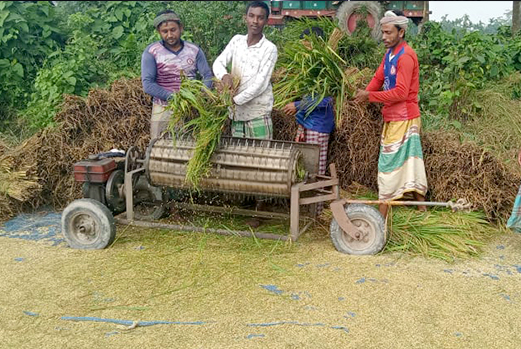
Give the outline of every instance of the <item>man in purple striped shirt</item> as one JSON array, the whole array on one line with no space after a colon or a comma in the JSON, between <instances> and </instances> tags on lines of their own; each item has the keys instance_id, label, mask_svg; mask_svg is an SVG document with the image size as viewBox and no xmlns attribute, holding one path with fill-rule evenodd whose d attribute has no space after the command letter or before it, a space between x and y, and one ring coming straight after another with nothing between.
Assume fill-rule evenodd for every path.
<instances>
[{"instance_id":1,"label":"man in purple striped shirt","mask_svg":"<svg viewBox=\"0 0 521 349\"><path fill-rule=\"evenodd\" d=\"M172 112L165 109L172 94L179 91L182 74L191 79L195 79L198 73L202 77L205 84L210 89L213 85L213 73L209 66L204 53L197 45L181 39L183 27L179 17L176 13L170 10L159 12L153 23L162 39L147 46L142 55L141 66L141 73L143 88L145 92L153 97L153 105L150 133L152 139L160 137L167 127Z\"/></svg>"}]
</instances>

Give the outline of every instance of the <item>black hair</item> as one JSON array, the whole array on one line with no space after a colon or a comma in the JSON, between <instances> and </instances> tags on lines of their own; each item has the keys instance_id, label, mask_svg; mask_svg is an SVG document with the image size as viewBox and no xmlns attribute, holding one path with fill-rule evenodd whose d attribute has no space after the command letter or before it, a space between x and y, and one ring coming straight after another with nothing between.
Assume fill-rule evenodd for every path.
<instances>
[{"instance_id":1,"label":"black hair","mask_svg":"<svg viewBox=\"0 0 521 349\"><path fill-rule=\"evenodd\" d=\"M324 32L322 28L315 26L314 25L311 29L307 28L301 33L300 38L301 39L305 38L303 37L312 33L318 37L324 38Z\"/></svg>"},{"instance_id":2,"label":"black hair","mask_svg":"<svg viewBox=\"0 0 521 349\"><path fill-rule=\"evenodd\" d=\"M270 10L268 5L264 2L260 1L253 1L249 3L246 8L246 14L247 14L250 8L257 8L259 7L264 9L266 14L266 18L268 18L270 14Z\"/></svg>"}]
</instances>

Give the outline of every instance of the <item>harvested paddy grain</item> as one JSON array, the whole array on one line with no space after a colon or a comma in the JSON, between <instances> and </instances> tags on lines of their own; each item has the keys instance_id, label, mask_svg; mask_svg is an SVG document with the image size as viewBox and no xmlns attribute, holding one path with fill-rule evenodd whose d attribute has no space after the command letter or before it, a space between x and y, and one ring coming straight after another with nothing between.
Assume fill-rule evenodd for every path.
<instances>
[{"instance_id":1,"label":"harvested paddy grain","mask_svg":"<svg viewBox=\"0 0 521 349\"><path fill-rule=\"evenodd\" d=\"M399 253L386 253L374 256L349 256L336 252L327 236L305 233L298 243L290 245L272 241L258 241L206 234L175 233L167 231L129 228L110 249L87 252L57 246L46 246L38 242L4 238L5 252L0 257L0 300L3 316L14 321L3 321L0 332L7 346L19 348L37 342L49 347L83 346L106 347L168 347L180 342L182 347L249 348L284 347L317 348L361 347L366 348L452 347L493 347L516 348L521 338L516 326L504 326L520 322L519 274L515 266L520 264L521 241L516 235L505 236L487 246L483 258L457 261L451 264L438 260L415 258ZM86 317L120 321L163 321L168 323L131 329L114 322L70 321L67 317Z\"/></svg>"}]
</instances>

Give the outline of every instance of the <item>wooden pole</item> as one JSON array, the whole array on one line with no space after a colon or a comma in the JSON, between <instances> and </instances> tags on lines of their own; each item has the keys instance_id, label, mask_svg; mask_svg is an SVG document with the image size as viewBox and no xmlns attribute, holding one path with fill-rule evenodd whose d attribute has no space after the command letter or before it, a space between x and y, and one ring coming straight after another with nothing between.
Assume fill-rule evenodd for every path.
<instances>
[{"instance_id":1,"label":"wooden pole","mask_svg":"<svg viewBox=\"0 0 521 349\"><path fill-rule=\"evenodd\" d=\"M423 1L423 8L422 19L418 26L418 32L421 33L423 29L424 24L429 21L429 16L430 12L429 7L429 1Z\"/></svg>"}]
</instances>

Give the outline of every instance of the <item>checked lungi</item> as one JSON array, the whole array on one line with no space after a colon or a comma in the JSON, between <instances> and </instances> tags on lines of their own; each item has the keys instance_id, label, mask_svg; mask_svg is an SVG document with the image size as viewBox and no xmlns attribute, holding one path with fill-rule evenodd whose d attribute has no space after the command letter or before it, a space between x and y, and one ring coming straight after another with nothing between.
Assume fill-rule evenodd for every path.
<instances>
[{"instance_id":1,"label":"checked lungi","mask_svg":"<svg viewBox=\"0 0 521 349\"><path fill-rule=\"evenodd\" d=\"M424 196L427 191L427 181L420 138L421 121L419 117L410 120L391 122L385 122L381 139L380 153L378 163L378 174L379 200L396 200L401 198L407 193L416 192Z\"/></svg>"},{"instance_id":2,"label":"checked lungi","mask_svg":"<svg viewBox=\"0 0 521 349\"><path fill-rule=\"evenodd\" d=\"M325 133L322 133L306 129L299 124L297 131L297 137L298 137L304 134L304 142L312 144L318 144L320 149L319 154L319 166L318 175L325 175L326 168L327 164L327 158L329 138L329 134ZM323 212L324 202L317 203L316 214L319 215Z\"/></svg>"},{"instance_id":3,"label":"checked lungi","mask_svg":"<svg viewBox=\"0 0 521 349\"><path fill-rule=\"evenodd\" d=\"M233 120L231 124L231 131L233 137L247 138L268 139L273 139L273 127L272 123L271 114L266 116L246 121L237 121Z\"/></svg>"},{"instance_id":4,"label":"checked lungi","mask_svg":"<svg viewBox=\"0 0 521 349\"><path fill-rule=\"evenodd\" d=\"M306 129L299 124L297 131L297 138L304 133L304 140L306 143L317 144L320 146L319 159L319 168L318 175L325 175L327 164L327 159L329 138L329 134L325 133L322 133Z\"/></svg>"}]
</instances>

